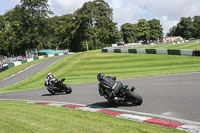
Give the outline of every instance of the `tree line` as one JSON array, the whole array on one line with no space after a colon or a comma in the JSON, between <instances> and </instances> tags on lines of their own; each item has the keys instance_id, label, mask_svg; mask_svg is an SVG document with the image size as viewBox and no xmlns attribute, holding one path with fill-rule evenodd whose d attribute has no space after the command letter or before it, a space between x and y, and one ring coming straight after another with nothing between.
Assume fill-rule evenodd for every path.
<instances>
[{"instance_id":1,"label":"tree line","mask_svg":"<svg viewBox=\"0 0 200 133\"><path fill-rule=\"evenodd\" d=\"M113 15L112 10L107 3L103 0L97 0L86 2L81 8L76 10L73 14L66 14L66 15L50 17L54 13L49 10L48 0L21 0L20 2L21 4L10 10L3 15L0 16L0 55L4 55L8 56L15 55L24 55L24 51L35 48L39 50L42 49L53 49L57 48L62 49L68 49L71 51L83 51L85 50L101 48L117 42L120 40L120 33L117 28L117 23L113 22Z\"/></svg>"},{"instance_id":2,"label":"tree line","mask_svg":"<svg viewBox=\"0 0 200 133\"><path fill-rule=\"evenodd\" d=\"M82 7L78 9L72 14L67 14L60 16L49 17L53 16L53 12L49 9L48 0L21 0L19 5L17 5L12 9L8 11L3 15L0 16L0 55L4 55L8 56L15 55L24 55L26 50L29 50L35 48L39 50L42 49L53 49L57 48L62 49L68 49L75 52L101 48L123 41L127 43L130 42L136 42L140 40L146 41L150 39L155 39L158 37L163 37L162 28L159 21L154 19L147 22L145 19L139 20L138 24L125 24L121 26L120 32L117 27L117 23L113 22L113 11L109 4L103 0L95 0L84 3Z\"/></svg>"},{"instance_id":3,"label":"tree line","mask_svg":"<svg viewBox=\"0 0 200 133\"><path fill-rule=\"evenodd\" d=\"M172 27L167 34L167 36L180 36L186 39L195 38L195 39L199 39L200 37L200 16L194 16L193 18L191 17L181 17L181 18L178 24L177 25Z\"/></svg>"},{"instance_id":4,"label":"tree line","mask_svg":"<svg viewBox=\"0 0 200 133\"><path fill-rule=\"evenodd\" d=\"M153 19L148 21L144 19L139 20L137 24L126 23L121 26L119 31L117 27L117 23L113 21L113 11L109 4L103 0L95 0L84 3L82 7L78 9L72 14L67 14L60 16L53 16L53 12L49 9L48 0L21 0L19 5L17 5L12 9L8 11L4 14L0 16L0 55L10 56L15 55L24 55L26 50L29 50L35 48L39 50L44 49L68 49L75 52L101 48L103 47L110 46L113 44L122 42L129 43L141 41L146 42L150 40L156 40L163 37L163 29L161 24L159 20ZM177 35L180 30L173 30L177 28L173 28L168 35ZM192 22L193 27L198 25L199 21L198 17ZM176 27L184 26L182 28L190 29L190 26L185 26L184 24ZM198 31L197 29L195 36L198 36Z\"/></svg>"},{"instance_id":5,"label":"tree line","mask_svg":"<svg viewBox=\"0 0 200 133\"><path fill-rule=\"evenodd\" d=\"M150 43L148 42L153 41L158 40L158 39L163 37L163 29L161 23L160 25L160 20L154 19L148 21L144 19L140 19L137 24L126 23L121 26L121 31L123 39L124 42L127 43L136 42L141 41L145 43Z\"/></svg>"}]
</instances>

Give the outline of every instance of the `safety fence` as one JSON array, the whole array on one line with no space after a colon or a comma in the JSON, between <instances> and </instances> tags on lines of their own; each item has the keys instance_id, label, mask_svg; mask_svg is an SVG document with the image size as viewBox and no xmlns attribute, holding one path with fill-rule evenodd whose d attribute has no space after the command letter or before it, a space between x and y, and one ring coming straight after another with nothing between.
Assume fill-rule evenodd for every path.
<instances>
[{"instance_id":1,"label":"safety fence","mask_svg":"<svg viewBox=\"0 0 200 133\"><path fill-rule=\"evenodd\" d=\"M6 64L3 64L3 66L1 66L0 71L1 72L13 67L23 64L29 62L36 60L43 59L48 57L59 56L69 54L67 53L58 53L54 54L49 54L36 57L25 59L23 59L23 60L10 63Z\"/></svg>"},{"instance_id":2,"label":"safety fence","mask_svg":"<svg viewBox=\"0 0 200 133\"><path fill-rule=\"evenodd\" d=\"M126 53L141 54L156 54L171 55L177 55L192 56L200 56L200 50L184 50L168 49L118 49L108 48L104 48L103 47L102 52L109 53Z\"/></svg>"}]
</instances>

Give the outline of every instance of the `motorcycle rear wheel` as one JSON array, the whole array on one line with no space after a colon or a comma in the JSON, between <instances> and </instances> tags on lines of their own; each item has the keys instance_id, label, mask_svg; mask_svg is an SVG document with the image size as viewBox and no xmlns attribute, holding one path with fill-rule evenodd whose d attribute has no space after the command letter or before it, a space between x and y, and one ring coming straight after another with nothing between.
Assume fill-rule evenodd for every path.
<instances>
[{"instance_id":1,"label":"motorcycle rear wheel","mask_svg":"<svg viewBox=\"0 0 200 133\"><path fill-rule=\"evenodd\" d=\"M66 84L64 84L65 92L66 94L70 94L72 91L71 86Z\"/></svg>"},{"instance_id":2,"label":"motorcycle rear wheel","mask_svg":"<svg viewBox=\"0 0 200 133\"><path fill-rule=\"evenodd\" d=\"M127 95L130 102L132 102L132 104L137 105L141 105L143 101L142 97L138 94L135 92L127 92Z\"/></svg>"}]
</instances>

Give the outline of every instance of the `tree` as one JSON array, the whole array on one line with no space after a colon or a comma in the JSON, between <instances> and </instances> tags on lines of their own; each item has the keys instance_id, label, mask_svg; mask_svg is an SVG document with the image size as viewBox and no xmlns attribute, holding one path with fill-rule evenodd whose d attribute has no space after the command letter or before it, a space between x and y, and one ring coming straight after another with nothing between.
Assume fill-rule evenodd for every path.
<instances>
[{"instance_id":1,"label":"tree","mask_svg":"<svg viewBox=\"0 0 200 133\"><path fill-rule=\"evenodd\" d=\"M167 35L170 36L182 36L184 38L188 39L194 37L194 25L191 17L185 18L186 17L181 17L180 21L177 25L177 26L172 27Z\"/></svg>"},{"instance_id":2,"label":"tree","mask_svg":"<svg viewBox=\"0 0 200 133\"><path fill-rule=\"evenodd\" d=\"M158 38L162 38L163 36L163 29L161 23L160 25L160 20L155 19L151 19L153 20L148 21L150 28L150 40L158 40Z\"/></svg>"},{"instance_id":3,"label":"tree","mask_svg":"<svg viewBox=\"0 0 200 133\"><path fill-rule=\"evenodd\" d=\"M140 19L138 22L137 28L137 32L138 40L140 40L146 43L149 41L150 37L150 27L148 22L144 19Z\"/></svg>"},{"instance_id":4,"label":"tree","mask_svg":"<svg viewBox=\"0 0 200 133\"><path fill-rule=\"evenodd\" d=\"M6 21L10 22L9 23L8 25L9 35L9 43L11 43L13 49L12 54L23 55L25 54L25 50L30 49L36 48L38 49L42 49L48 45L49 43L48 39L49 35L49 28L50 26L47 20L48 16L51 12L48 8L47 0L21 0L21 5L18 5L13 9L9 11L5 14Z\"/></svg>"},{"instance_id":5,"label":"tree","mask_svg":"<svg viewBox=\"0 0 200 133\"><path fill-rule=\"evenodd\" d=\"M200 16L194 16L193 18L193 22L194 32L193 37L198 38L199 40L200 36Z\"/></svg>"},{"instance_id":6,"label":"tree","mask_svg":"<svg viewBox=\"0 0 200 133\"><path fill-rule=\"evenodd\" d=\"M193 25L192 18L190 17L186 18L184 17L183 16L177 26L177 30L179 34L180 35L184 38L188 39L192 37L193 37Z\"/></svg>"},{"instance_id":7,"label":"tree","mask_svg":"<svg viewBox=\"0 0 200 133\"><path fill-rule=\"evenodd\" d=\"M113 22L112 14L112 10L107 3L103 0L95 0L93 1L87 2L79 9L74 13L76 21L78 21L76 23L80 26L76 29L79 35L80 32L81 34L80 39L85 43L86 49L87 50L89 50L88 40L93 40L94 44L94 47L97 48L96 41L99 41L105 44L105 45L113 43L119 40L119 33L116 26L116 23Z\"/></svg>"},{"instance_id":8,"label":"tree","mask_svg":"<svg viewBox=\"0 0 200 133\"><path fill-rule=\"evenodd\" d=\"M0 14L0 32L4 32L6 28L6 25L5 18L2 14L2 17Z\"/></svg>"},{"instance_id":9,"label":"tree","mask_svg":"<svg viewBox=\"0 0 200 133\"><path fill-rule=\"evenodd\" d=\"M52 44L55 44L51 46L53 47L52 48L60 47L58 48L62 49L66 49L67 48L71 50L70 46L72 37L73 37L72 32L73 30L74 16L73 14L65 14L67 15L60 16L56 16L52 18L48 19L48 21L50 21L53 31L52 31L50 36Z\"/></svg>"},{"instance_id":10,"label":"tree","mask_svg":"<svg viewBox=\"0 0 200 133\"><path fill-rule=\"evenodd\" d=\"M5 55L9 54L8 46L7 41L7 37L8 39L6 32L6 27L5 16L1 15L3 16L0 15L0 52L1 54L0 55Z\"/></svg>"},{"instance_id":11,"label":"tree","mask_svg":"<svg viewBox=\"0 0 200 133\"><path fill-rule=\"evenodd\" d=\"M122 36L125 43L130 43L137 42L137 31L136 33L137 25L136 24L126 23L122 25L121 28Z\"/></svg>"},{"instance_id":12,"label":"tree","mask_svg":"<svg viewBox=\"0 0 200 133\"><path fill-rule=\"evenodd\" d=\"M24 34L24 42L28 42L27 41L29 42L24 44L29 45L24 47L31 48L35 48L42 49L47 43L49 32L49 25L47 19L49 14L53 14L52 13L48 8L48 3L47 5L48 0L21 0L22 6L21 4L22 9L22 13L23 17L22 18L20 21L22 23L21 27L22 26L25 28L22 30L29 34Z\"/></svg>"},{"instance_id":13,"label":"tree","mask_svg":"<svg viewBox=\"0 0 200 133\"><path fill-rule=\"evenodd\" d=\"M177 36L178 35L177 32L177 26L172 26L174 27L170 28L168 34L167 32L167 37L173 36Z\"/></svg>"}]
</instances>

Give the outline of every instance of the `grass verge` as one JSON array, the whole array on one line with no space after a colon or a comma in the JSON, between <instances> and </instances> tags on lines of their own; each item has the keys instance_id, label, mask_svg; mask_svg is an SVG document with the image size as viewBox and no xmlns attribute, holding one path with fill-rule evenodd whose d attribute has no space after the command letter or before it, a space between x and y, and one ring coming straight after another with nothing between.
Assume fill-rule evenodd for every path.
<instances>
[{"instance_id":1,"label":"grass verge","mask_svg":"<svg viewBox=\"0 0 200 133\"><path fill-rule=\"evenodd\" d=\"M143 123L143 124L119 118L114 117L107 115L94 112L90 112L78 110L74 110L62 107L42 106L44 105L29 104L24 102L8 101L0 101L0 132L5 133L11 133L16 132L25 133L29 132L36 133L34 132L41 133L56 133L54 132L65 133L67 132L72 133L173 133L178 133L185 132L179 130L166 128L159 126L147 124Z\"/></svg>"},{"instance_id":2,"label":"grass verge","mask_svg":"<svg viewBox=\"0 0 200 133\"><path fill-rule=\"evenodd\" d=\"M139 48L146 49L183 49L196 50L200 50L200 43L195 43L195 40L193 43L189 44L179 44L167 45L151 46L140 47L136 47L133 49L137 48L135 49L141 49Z\"/></svg>"},{"instance_id":3,"label":"grass verge","mask_svg":"<svg viewBox=\"0 0 200 133\"><path fill-rule=\"evenodd\" d=\"M47 57L47 58L36 60L22 64L18 66L14 67L11 68L5 71L1 72L0 73L0 80L2 80L9 77L14 74L16 74L16 73L25 69L29 67L38 63L42 62L51 58L55 58L53 57Z\"/></svg>"}]
</instances>

